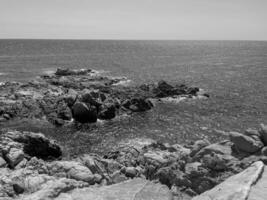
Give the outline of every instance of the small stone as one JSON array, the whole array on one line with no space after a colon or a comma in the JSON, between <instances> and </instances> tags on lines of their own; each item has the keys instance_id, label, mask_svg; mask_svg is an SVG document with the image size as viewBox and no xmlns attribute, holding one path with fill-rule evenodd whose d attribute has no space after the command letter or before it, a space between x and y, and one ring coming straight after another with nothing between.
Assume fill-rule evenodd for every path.
<instances>
[{"instance_id":1,"label":"small stone","mask_svg":"<svg viewBox=\"0 0 267 200\"><path fill-rule=\"evenodd\" d=\"M125 175L128 177L132 178L136 176L137 174L137 170L133 167L126 167L125 171Z\"/></svg>"}]
</instances>

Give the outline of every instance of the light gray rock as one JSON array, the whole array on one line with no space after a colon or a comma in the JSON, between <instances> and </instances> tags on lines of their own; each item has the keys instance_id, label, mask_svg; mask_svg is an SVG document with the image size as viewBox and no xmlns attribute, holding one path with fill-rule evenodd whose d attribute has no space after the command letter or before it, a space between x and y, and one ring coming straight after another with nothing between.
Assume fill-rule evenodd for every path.
<instances>
[{"instance_id":1,"label":"light gray rock","mask_svg":"<svg viewBox=\"0 0 267 200\"><path fill-rule=\"evenodd\" d=\"M5 160L1 157L0 158L0 168L3 167L5 167L7 164Z\"/></svg>"},{"instance_id":2,"label":"light gray rock","mask_svg":"<svg viewBox=\"0 0 267 200\"><path fill-rule=\"evenodd\" d=\"M134 178L132 177L135 177L137 174L137 169L136 171L135 167L126 167L125 171L125 175L128 177Z\"/></svg>"},{"instance_id":3,"label":"light gray rock","mask_svg":"<svg viewBox=\"0 0 267 200\"><path fill-rule=\"evenodd\" d=\"M173 200L173 197L169 189L165 186L160 184L156 184L152 182L143 179L135 179L120 183L109 186L105 186L97 188L90 188L76 189L68 193L62 193L54 200L86 200L90 199L105 200L162 200Z\"/></svg>"},{"instance_id":4,"label":"light gray rock","mask_svg":"<svg viewBox=\"0 0 267 200\"><path fill-rule=\"evenodd\" d=\"M55 161L47 165L51 174L56 175L68 177L72 179L74 179L78 181L82 181L87 182L91 184L94 184L94 176L90 170L89 168L78 162L74 161Z\"/></svg>"},{"instance_id":5,"label":"light gray rock","mask_svg":"<svg viewBox=\"0 0 267 200\"><path fill-rule=\"evenodd\" d=\"M193 158L195 160L197 160L201 158L205 155L215 154L228 155L232 155L232 147L233 143L229 141L226 140L221 142L212 144L207 146L203 148L198 152L196 154Z\"/></svg>"},{"instance_id":6,"label":"light gray rock","mask_svg":"<svg viewBox=\"0 0 267 200\"><path fill-rule=\"evenodd\" d=\"M240 173L230 177L223 182L212 189L203 193L203 194L193 198L192 200L242 200L246 200L249 194L250 189L253 184L257 182L257 181L261 175L264 169L264 165L261 161L257 161L259 162L256 162L248 168Z\"/></svg>"},{"instance_id":7,"label":"light gray rock","mask_svg":"<svg viewBox=\"0 0 267 200\"><path fill-rule=\"evenodd\" d=\"M7 160L9 165L13 168L20 162L24 159L24 154L23 150L15 148L11 148L7 154L6 155L6 160Z\"/></svg>"},{"instance_id":8,"label":"light gray rock","mask_svg":"<svg viewBox=\"0 0 267 200\"><path fill-rule=\"evenodd\" d=\"M231 132L229 133L230 139L240 151L246 152L249 153L254 153L258 151L264 146L262 142L259 137L252 137L236 132Z\"/></svg>"}]
</instances>

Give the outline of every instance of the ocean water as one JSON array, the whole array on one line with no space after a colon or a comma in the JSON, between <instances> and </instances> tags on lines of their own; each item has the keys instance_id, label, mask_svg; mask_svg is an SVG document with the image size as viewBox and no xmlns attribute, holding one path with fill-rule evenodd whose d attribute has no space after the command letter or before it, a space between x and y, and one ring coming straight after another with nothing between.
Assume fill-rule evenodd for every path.
<instances>
[{"instance_id":1,"label":"ocean water","mask_svg":"<svg viewBox=\"0 0 267 200\"><path fill-rule=\"evenodd\" d=\"M143 113L138 113L131 116L125 116L106 122L100 122L78 131L70 128L66 129L57 129L36 124L27 126L23 125L16 125L15 128L25 130L29 129L43 132L60 141L65 148L73 155L86 152L103 152L123 140L140 137L157 139L164 142L183 143L204 138L215 141L225 138L228 131L243 131L247 128L257 128L261 122L267 124L267 42L239 41L120 41L44 40L0 40L0 81L28 81L43 73L54 71L57 67L80 68L90 68L102 71L109 75L120 76L125 76L132 80L131 84L154 82L162 79L172 82L181 82L200 87L212 95L206 100L191 100L178 103L170 102L158 103L153 110Z\"/></svg>"}]
</instances>

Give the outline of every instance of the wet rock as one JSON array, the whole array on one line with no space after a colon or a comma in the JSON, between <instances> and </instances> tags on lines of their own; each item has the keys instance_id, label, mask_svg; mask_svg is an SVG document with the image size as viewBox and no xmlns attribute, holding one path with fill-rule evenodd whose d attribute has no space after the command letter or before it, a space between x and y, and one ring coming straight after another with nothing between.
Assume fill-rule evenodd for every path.
<instances>
[{"instance_id":1,"label":"wet rock","mask_svg":"<svg viewBox=\"0 0 267 200\"><path fill-rule=\"evenodd\" d=\"M236 132L230 132L229 137L230 135L230 139L240 151L243 151L249 153L254 153L258 151L263 147L263 143L261 142L260 138L256 136L257 137L250 137L240 133Z\"/></svg>"},{"instance_id":2,"label":"wet rock","mask_svg":"<svg viewBox=\"0 0 267 200\"><path fill-rule=\"evenodd\" d=\"M116 109L114 105L110 104L105 104L107 105L102 105L100 108L100 110L98 114L98 118L100 119L107 120L114 118L115 118L116 114Z\"/></svg>"},{"instance_id":3,"label":"wet rock","mask_svg":"<svg viewBox=\"0 0 267 200\"><path fill-rule=\"evenodd\" d=\"M72 108L72 115L75 120L81 123L93 123L97 121L97 111L96 107L92 105L88 105L84 103L80 102L76 102Z\"/></svg>"},{"instance_id":4,"label":"wet rock","mask_svg":"<svg viewBox=\"0 0 267 200\"><path fill-rule=\"evenodd\" d=\"M164 97L174 95L174 87L172 86L166 82L162 80L160 81L159 81L156 88L154 88L153 92L154 92L156 97Z\"/></svg>"},{"instance_id":5,"label":"wet rock","mask_svg":"<svg viewBox=\"0 0 267 200\"><path fill-rule=\"evenodd\" d=\"M76 70L72 70L67 68L67 69L58 68L55 74L55 75L59 76L63 76L78 75L85 75L92 71L91 69L86 69Z\"/></svg>"},{"instance_id":6,"label":"wet rock","mask_svg":"<svg viewBox=\"0 0 267 200\"><path fill-rule=\"evenodd\" d=\"M132 98L134 99L127 100L122 103L122 106L132 111L133 112L141 112L149 110L153 107L153 105L151 101L143 98Z\"/></svg>"}]
</instances>

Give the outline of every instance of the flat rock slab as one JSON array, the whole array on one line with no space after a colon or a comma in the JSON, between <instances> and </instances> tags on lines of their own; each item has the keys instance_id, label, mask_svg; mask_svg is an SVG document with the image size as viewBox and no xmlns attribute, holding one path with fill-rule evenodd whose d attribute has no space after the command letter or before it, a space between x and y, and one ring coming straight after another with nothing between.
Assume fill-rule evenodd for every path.
<instances>
[{"instance_id":1,"label":"flat rock slab","mask_svg":"<svg viewBox=\"0 0 267 200\"><path fill-rule=\"evenodd\" d=\"M222 183L210 190L205 192L202 194L192 199L193 200L247 200L249 195L250 190L253 184L257 183L257 182L261 176L264 169L264 165L263 162L259 161L253 164L245 170L240 173L233 176L227 179ZM266 183L266 179L264 182ZM255 198L258 200L261 200L259 199Z\"/></svg>"},{"instance_id":2,"label":"flat rock slab","mask_svg":"<svg viewBox=\"0 0 267 200\"><path fill-rule=\"evenodd\" d=\"M150 181L143 179L139 178L117 184L95 188L90 188L76 189L68 193L61 193L55 200L61 200L65 199L70 200L87 200L91 199L98 200L152 200L173 200L172 194L169 189L165 186L160 184L156 184Z\"/></svg>"},{"instance_id":3,"label":"flat rock slab","mask_svg":"<svg viewBox=\"0 0 267 200\"><path fill-rule=\"evenodd\" d=\"M264 172L263 172L261 177L257 183L253 186L252 187L249 194L248 199L249 200L266 200L267 198L267 168L265 165L264 170Z\"/></svg>"}]
</instances>

